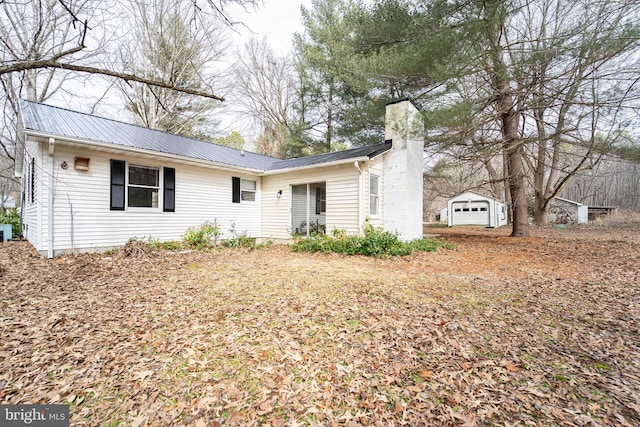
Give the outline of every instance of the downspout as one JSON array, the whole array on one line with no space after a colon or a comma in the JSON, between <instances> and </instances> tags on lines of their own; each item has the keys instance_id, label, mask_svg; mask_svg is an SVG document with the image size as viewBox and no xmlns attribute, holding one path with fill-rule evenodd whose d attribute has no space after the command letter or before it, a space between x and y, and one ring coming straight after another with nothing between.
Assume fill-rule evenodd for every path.
<instances>
[{"instance_id":1,"label":"downspout","mask_svg":"<svg viewBox=\"0 0 640 427\"><path fill-rule=\"evenodd\" d=\"M23 228L23 219L26 202L26 193L25 195L26 181L24 174L21 178L21 196L20 203L19 226L19 233L20 239L26 238L26 234Z\"/></svg>"},{"instance_id":2,"label":"downspout","mask_svg":"<svg viewBox=\"0 0 640 427\"><path fill-rule=\"evenodd\" d=\"M359 174L358 179L358 229L360 235L360 227L364 224L363 211L363 195L364 193L362 188L363 184L362 171L357 160L356 162L355 160L354 165Z\"/></svg>"},{"instance_id":3,"label":"downspout","mask_svg":"<svg viewBox=\"0 0 640 427\"><path fill-rule=\"evenodd\" d=\"M307 207L306 208L306 221L307 225L306 230L306 238L310 237L310 231L311 227L310 218L310 209L311 205L310 192L310 185L311 184L307 183L306 188Z\"/></svg>"},{"instance_id":4,"label":"downspout","mask_svg":"<svg viewBox=\"0 0 640 427\"><path fill-rule=\"evenodd\" d=\"M53 208L54 192L53 191L55 166L54 158L55 140L54 138L49 138L49 145L48 150L50 171L49 169L48 200L48 257L49 259L53 258L54 254L53 220Z\"/></svg>"},{"instance_id":5,"label":"downspout","mask_svg":"<svg viewBox=\"0 0 640 427\"><path fill-rule=\"evenodd\" d=\"M20 239L26 238L26 234L23 229L23 220L26 198L25 190L26 186L26 179L23 172L24 171L25 145L24 141L26 137L24 133L24 128L21 108L17 108L16 141L14 167L14 176L21 179L21 195L19 221L19 235Z\"/></svg>"}]
</instances>

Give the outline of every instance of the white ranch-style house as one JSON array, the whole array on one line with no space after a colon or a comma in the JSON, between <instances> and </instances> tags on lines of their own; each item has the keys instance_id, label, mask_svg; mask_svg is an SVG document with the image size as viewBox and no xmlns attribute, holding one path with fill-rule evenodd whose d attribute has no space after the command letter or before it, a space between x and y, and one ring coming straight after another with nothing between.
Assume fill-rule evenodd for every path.
<instances>
[{"instance_id":1,"label":"white ranch-style house","mask_svg":"<svg viewBox=\"0 0 640 427\"><path fill-rule=\"evenodd\" d=\"M289 241L292 233L307 235L315 231L345 230L351 234L360 234L366 218L373 225L398 234L402 239L409 240L422 237L423 190L422 186L423 144L420 113L411 101L403 100L386 105L385 142L377 145L301 158L283 160L38 103L23 101L21 105L25 138L23 177L24 204L22 234L43 256L52 257L60 253L107 250L124 244L132 237L152 237L162 241L179 240L188 228L210 221L219 225L223 240L244 233L259 240Z\"/></svg>"}]
</instances>

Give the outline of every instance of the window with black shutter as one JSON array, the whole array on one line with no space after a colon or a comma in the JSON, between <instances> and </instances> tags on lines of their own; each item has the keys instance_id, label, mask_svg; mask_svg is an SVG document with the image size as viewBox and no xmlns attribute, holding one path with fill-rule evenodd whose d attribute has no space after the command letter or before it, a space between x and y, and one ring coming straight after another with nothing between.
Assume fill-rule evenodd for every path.
<instances>
[{"instance_id":1,"label":"window with black shutter","mask_svg":"<svg viewBox=\"0 0 640 427\"><path fill-rule=\"evenodd\" d=\"M125 161L113 160L110 161L111 165L111 179L110 202L110 210L125 210Z\"/></svg>"},{"instance_id":2,"label":"window with black shutter","mask_svg":"<svg viewBox=\"0 0 640 427\"><path fill-rule=\"evenodd\" d=\"M35 203L35 160L36 159L32 158L30 164L30 199L31 203Z\"/></svg>"},{"instance_id":3,"label":"window with black shutter","mask_svg":"<svg viewBox=\"0 0 640 427\"><path fill-rule=\"evenodd\" d=\"M163 193L163 212L175 212L175 169L165 167L163 177L164 188Z\"/></svg>"}]
</instances>

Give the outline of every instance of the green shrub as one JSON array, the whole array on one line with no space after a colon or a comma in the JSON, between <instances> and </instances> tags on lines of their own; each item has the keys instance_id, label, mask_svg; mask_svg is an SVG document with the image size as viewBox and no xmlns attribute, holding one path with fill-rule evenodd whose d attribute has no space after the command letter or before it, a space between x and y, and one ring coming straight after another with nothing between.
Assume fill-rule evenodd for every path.
<instances>
[{"instance_id":1,"label":"green shrub","mask_svg":"<svg viewBox=\"0 0 640 427\"><path fill-rule=\"evenodd\" d=\"M0 224L10 224L12 227L12 233L14 237L20 235L20 219L18 211L15 207L6 211L7 212L0 212Z\"/></svg>"},{"instance_id":2,"label":"green shrub","mask_svg":"<svg viewBox=\"0 0 640 427\"><path fill-rule=\"evenodd\" d=\"M309 237L294 236L291 247L294 252L310 252L339 253L349 255L361 255L381 257L386 256L404 256L409 255L414 251L434 251L441 247L451 248L448 244L430 239L419 239L408 242L404 242L399 239L397 234L388 232L378 227L374 227L367 222L364 228L364 236L347 235L346 230L333 230L332 235L320 234Z\"/></svg>"},{"instance_id":3,"label":"green shrub","mask_svg":"<svg viewBox=\"0 0 640 427\"><path fill-rule=\"evenodd\" d=\"M207 221L199 226L195 227L189 227L183 236L183 241L189 246L194 248L201 249L205 247L216 246L218 237L220 234L220 230L219 226Z\"/></svg>"},{"instance_id":4,"label":"green shrub","mask_svg":"<svg viewBox=\"0 0 640 427\"><path fill-rule=\"evenodd\" d=\"M225 242L225 245L229 247L238 247L254 249L256 248L256 239L252 237L248 236L246 231L241 234Z\"/></svg>"}]
</instances>

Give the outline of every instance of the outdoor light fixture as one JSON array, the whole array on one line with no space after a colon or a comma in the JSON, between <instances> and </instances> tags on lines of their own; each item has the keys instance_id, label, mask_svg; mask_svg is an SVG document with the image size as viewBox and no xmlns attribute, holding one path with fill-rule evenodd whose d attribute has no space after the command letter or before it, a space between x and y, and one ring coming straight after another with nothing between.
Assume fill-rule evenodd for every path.
<instances>
[{"instance_id":1,"label":"outdoor light fixture","mask_svg":"<svg viewBox=\"0 0 640 427\"><path fill-rule=\"evenodd\" d=\"M282 194L282 190L278 190L277 192L277 196L278 200L280 198Z\"/></svg>"},{"instance_id":2,"label":"outdoor light fixture","mask_svg":"<svg viewBox=\"0 0 640 427\"><path fill-rule=\"evenodd\" d=\"M68 167L68 165L66 161L63 161L60 166L62 169L66 170Z\"/></svg>"}]
</instances>

